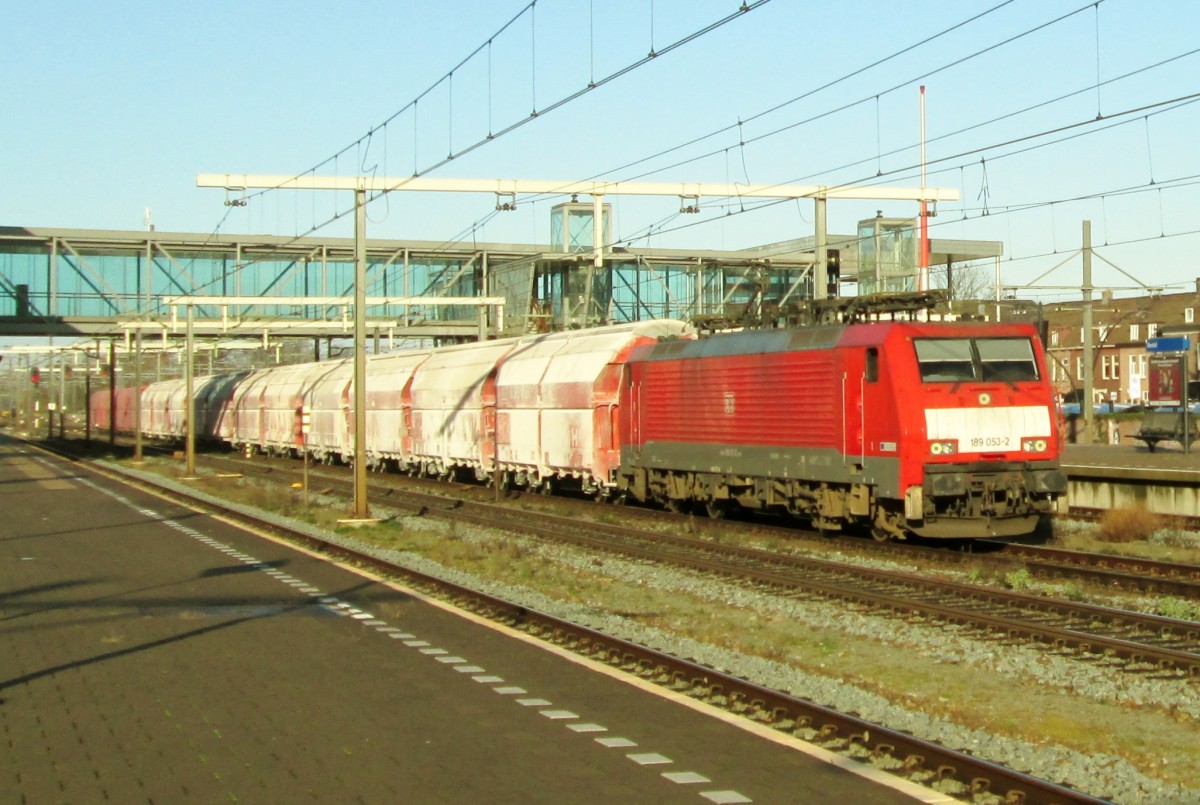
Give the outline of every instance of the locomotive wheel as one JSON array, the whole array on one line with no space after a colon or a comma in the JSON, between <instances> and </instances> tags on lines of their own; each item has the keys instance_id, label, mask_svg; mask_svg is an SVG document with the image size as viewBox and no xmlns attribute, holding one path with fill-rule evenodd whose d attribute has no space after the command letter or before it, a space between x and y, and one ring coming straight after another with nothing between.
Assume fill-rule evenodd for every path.
<instances>
[{"instance_id":1,"label":"locomotive wheel","mask_svg":"<svg viewBox=\"0 0 1200 805\"><path fill-rule=\"evenodd\" d=\"M890 541L895 538L891 533L884 529L877 526L872 526L871 533L874 540L881 543Z\"/></svg>"}]
</instances>

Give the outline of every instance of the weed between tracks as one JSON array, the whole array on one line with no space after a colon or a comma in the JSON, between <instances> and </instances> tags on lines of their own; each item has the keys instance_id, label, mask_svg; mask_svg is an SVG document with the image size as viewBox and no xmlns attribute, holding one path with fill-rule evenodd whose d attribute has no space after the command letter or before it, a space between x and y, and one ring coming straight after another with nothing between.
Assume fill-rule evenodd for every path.
<instances>
[{"instance_id":1,"label":"weed between tracks","mask_svg":"<svg viewBox=\"0 0 1200 805\"><path fill-rule=\"evenodd\" d=\"M1055 525L1054 546L1075 550L1200 565L1200 535L1184 530L1175 519L1136 509L1110 511L1099 525L1068 520L1059 520Z\"/></svg>"},{"instance_id":2,"label":"weed between tracks","mask_svg":"<svg viewBox=\"0 0 1200 805\"><path fill-rule=\"evenodd\" d=\"M1164 518L1141 507L1131 507L1107 511L1101 519L1097 537L1100 541L1113 543L1146 542L1152 535L1163 527Z\"/></svg>"},{"instance_id":3,"label":"weed between tracks","mask_svg":"<svg viewBox=\"0 0 1200 805\"><path fill-rule=\"evenodd\" d=\"M1200 753L1195 752L1200 726L1188 713L1154 705L1120 706L1098 700L1086 690L1045 685L1031 678L1015 678L924 645L897 643L886 625L871 639L852 632L805 623L766 608L737 605L719 598L721 585L702 583L686 589L665 589L647 584L627 563L559 549L544 549L535 542L422 519L410 525L401 520L355 531L353 537L394 549L414 552L440 564L498 582L533 589L551 598L618 615L630 621L729 650L785 664L822 679L850 683L911 710L987 733L1023 739L1034 744L1060 744L1082 753L1119 755L1150 776L1200 789ZM317 505L305 508L294 491L212 479L199 483L223 498L279 512L332 529L344 511ZM1015 588L1035 584L1017 572L1003 580ZM839 615L839 622L861 622L868 617L849 610ZM978 569L970 574L982 582L986 574ZM796 690L797 694L817 697L810 691Z\"/></svg>"}]
</instances>

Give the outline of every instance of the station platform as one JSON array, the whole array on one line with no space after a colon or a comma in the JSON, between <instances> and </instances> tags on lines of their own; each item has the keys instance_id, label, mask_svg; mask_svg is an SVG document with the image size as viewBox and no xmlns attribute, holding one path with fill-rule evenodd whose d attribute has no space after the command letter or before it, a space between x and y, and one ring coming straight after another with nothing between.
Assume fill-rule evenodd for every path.
<instances>
[{"instance_id":1,"label":"station platform","mask_svg":"<svg viewBox=\"0 0 1200 805\"><path fill-rule=\"evenodd\" d=\"M0 737L0 788L11 802L470 802L853 803L949 802L947 798L854 764L688 703L387 583L103 477L0 436Z\"/></svg>"},{"instance_id":2,"label":"station platform","mask_svg":"<svg viewBox=\"0 0 1200 805\"><path fill-rule=\"evenodd\" d=\"M1066 445L1061 457L1061 464L1068 477L1099 477L1173 481L1191 480L1200 484L1200 445L1196 445L1190 453L1184 453L1181 445L1171 442L1161 443L1153 453L1143 444L1126 442L1121 444Z\"/></svg>"}]
</instances>

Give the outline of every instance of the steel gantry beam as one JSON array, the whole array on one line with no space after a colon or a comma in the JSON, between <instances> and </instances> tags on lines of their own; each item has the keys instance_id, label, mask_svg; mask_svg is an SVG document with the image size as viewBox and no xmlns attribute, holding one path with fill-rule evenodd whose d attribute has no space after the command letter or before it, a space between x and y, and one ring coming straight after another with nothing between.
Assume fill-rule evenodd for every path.
<instances>
[{"instance_id":1,"label":"steel gantry beam","mask_svg":"<svg viewBox=\"0 0 1200 805\"><path fill-rule=\"evenodd\" d=\"M197 187L230 189L353 190L361 189L370 192L457 192L502 194L683 196L688 197L813 198L874 200L955 201L959 199L958 189L928 187L923 189L882 186L845 186L676 182L619 182L530 179L467 179L422 177L298 176L203 173L197 176Z\"/></svg>"}]
</instances>

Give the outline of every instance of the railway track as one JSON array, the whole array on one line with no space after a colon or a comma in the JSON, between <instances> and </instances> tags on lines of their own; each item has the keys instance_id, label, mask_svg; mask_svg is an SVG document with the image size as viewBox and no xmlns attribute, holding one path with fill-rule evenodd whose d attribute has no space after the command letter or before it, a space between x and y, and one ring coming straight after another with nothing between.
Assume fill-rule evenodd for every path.
<instances>
[{"instance_id":1,"label":"railway track","mask_svg":"<svg viewBox=\"0 0 1200 805\"><path fill-rule=\"evenodd\" d=\"M934 565L970 563L998 577L1023 568L1033 577L1055 582L1072 582L1091 585L1113 592L1171 596L1200 602L1200 566L1105 554L1074 551L1038 546L979 540L970 545L989 551L954 552L943 547L929 547L904 543L879 543L855 540L847 540L838 544L869 556L881 556L907 562L915 558ZM269 461L261 457L249 461L201 453L202 461L234 462L236 470L250 473L295 471L289 468L290 460ZM752 527L756 533L782 537L788 540L804 539L829 545L829 538L818 533L791 526L783 527L757 523ZM625 512L629 517L668 518L675 520L678 516L627 508ZM377 485L382 486L387 494L398 494L398 487L384 476L375 476ZM721 528L738 528L738 524L722 523ZM157 448L148 444L145 448L149 453ZM705 532L705 525L695 530Z\"/></svg>"},{"instance_id":2,"label":"railway track","mask_svg":"<svg viewBox=\"0 0 1200 805\"><path fill-rule=\"evenodd\" d=\"M1082 792L846 714L788 694L766 688L706 666L608 635L491 595L391 563L368 549L340 540L325 539L289 527L276 518L219 502L210 497L183 492L173 486L168 494L192 506L211 511L249 527L276 534L335 559L354 564L452 602L458 606L649 681L838 752L970 802L997 802L1027 805L1057 805L1104 802ZM456 512L477 507L470 517L496 514L495 508L442 500L436 511ZM108 468L99 470L128 482L146 486L148 482ZM439 502L426 495L425 507ZM407 503L418 502L415 495Z\"/></svg>"},{"instance_id":3,"label":"railway track","mask_svg":"<svg viewBox=\"0 0 1200 805\"><path fill-rule=\"evenodd\" d=\"M372 491L378 496L386 494L389 506L528 535L646 561L682 567L793 596L806 595L844 601L881 611L913 614L979 629L989 633L1123 662L1130 670L1152 666L1200 678L1200 624L1125 610L939 579L916 573L877 570L829 560L723 544L705 539L602 523L390 486ZM286 464L210 456L208 462L290 479L296 471ZM350 495L350 480L321 474L317 480L324 489ZM1115 574L1124 579L1128 574L1115 570L1101 576L1109 580ZM1053 566L1061 574L1070 563ZM1094 576L1102 571L1087 569Z\"/></svg>"},{"instance_id":4,"label":"railway track","mask_svg":"<svg viewBox=\"0 0 1200 805\"><path fill-rule=\"evenodd\" d=\"M836 545L870 556L880 556L910 563L914 558L933 565L968 564L988 571L998 578L1023 567L1031 576L1053 582L1070 582L1093 585L1107 592L1138 593L1150 595L1167 595L1200 602L1200 566L1028 545L979 540L968 546L985 550L965 552L905 543L881 543L865 540L846 540ZM832 544L828 536L793 526L777 526L758 522L750 526L731 521L710 522L703 518L692 522L692 528L700 534L746 527L758 535L776 536L791 541L803 539L826 546ZM409 480L392 482L390 476L373 476L377 487L387 495L413 494ZM625 508L622 514L651 522L678 522L678 516L650 510ZM242 459L208 457L204 460L233 461L242 472L264 472L261 457L244 464ZM269 463L270 472L292 471L286 461ZM341 483L336 474L330 481Z\"/></svg>"},{"instance_id":5,"label":"railway track","mask_svg":"<svg viewBox=\"0 0 1200 805\"><path fill-rule=\"evenodd\" d=\"M1135 557L1091 553L1037 546L1018 545L1009 543L1001 545L1002 556L1018 558L1026 568L1044 577L1078 580L1101 585L1111 589L1156 594L1173 595L1191 599L1200 599L1200 566L1166 562Z\"/></svg>"}]
</instances>

